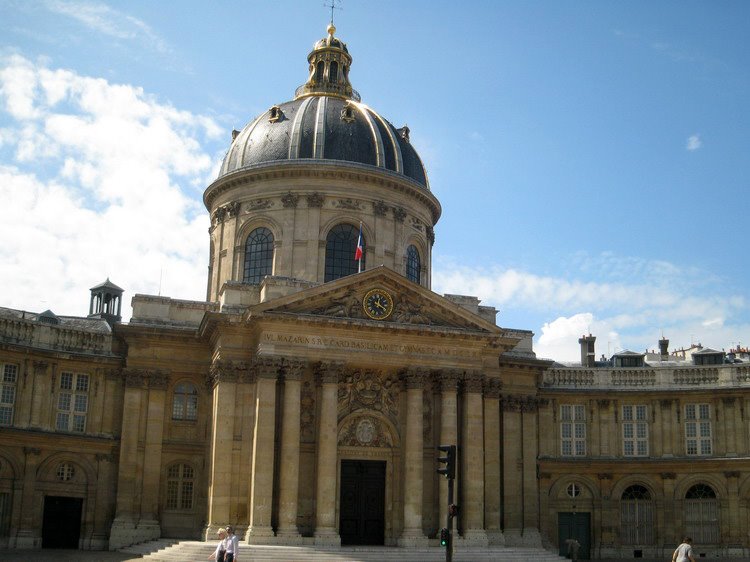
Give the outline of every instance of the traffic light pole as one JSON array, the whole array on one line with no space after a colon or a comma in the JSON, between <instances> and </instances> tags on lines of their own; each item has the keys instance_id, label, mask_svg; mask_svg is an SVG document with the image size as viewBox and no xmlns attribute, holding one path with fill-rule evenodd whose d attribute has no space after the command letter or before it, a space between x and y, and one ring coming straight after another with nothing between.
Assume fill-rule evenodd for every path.
<instances>
[{"instance_id":1,"label":"traffic light pole","mask_svg":"<svg viewBox=\"0 0 750 562\"><path fill-rule=\"evenodd\" d=\"M453 516L449 507L446 517L447 517L446 526L448 530L448 543L445 555L446 562L452 562L453 556ZM449 506L453 505L454 495L454 478L448 478L448 504Z\"/></svg>"}]
</instances>

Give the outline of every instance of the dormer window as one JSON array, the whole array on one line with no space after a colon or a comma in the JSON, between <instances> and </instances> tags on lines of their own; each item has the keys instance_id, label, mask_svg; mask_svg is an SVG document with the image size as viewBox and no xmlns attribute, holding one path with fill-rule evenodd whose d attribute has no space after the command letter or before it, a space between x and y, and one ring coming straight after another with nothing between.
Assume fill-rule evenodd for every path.
<instances>
[{"instance_id":1,"label":"dormer window","mask_svg":"<svg viewBox=\"0 0 750 562\"><path fill-rule=\"evenodd\" d=\"M276 106L274 106L270 108L269 113L270 113L269 120L271 122L275 122L279 121L282 117L283 116L283 112L281 111L280 107Z\"/></svg>"},{"instance_id":2,"label":"dormer window","mask_svg":"<svg viewBox=\"0 0 750 562\"><path fill-rule=\"evenodd\" d=\"M355 121L354 114L354 108L351 104L347 103L341 110L341 118L344 122L351 123Z\"/></svg>"},{"instance_id":3,"label":"dormer window","mask_svg":"<svg viewBox=\"0 0 750 562\"><path fill-rule=\"evenodd\" d=\"M410 142L410 131L409 127L405 125L405 126L397 130L399 134L404 141L408 143Z\"/></svg>"}]
</instances>

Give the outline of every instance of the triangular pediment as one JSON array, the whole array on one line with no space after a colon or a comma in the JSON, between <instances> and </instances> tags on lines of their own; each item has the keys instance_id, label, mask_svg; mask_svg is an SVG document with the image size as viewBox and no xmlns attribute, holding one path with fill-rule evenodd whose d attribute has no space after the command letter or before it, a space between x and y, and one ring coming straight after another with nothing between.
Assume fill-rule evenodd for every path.
<instances>
[{"instance_id":1,"label":"triangular pediment","mask_svg":"<svg viewBox=\"0 0 750 562\"><path fill-rule=\"evenodd\" d=\"M404 327L450 329L498 335L503 333L502 329L443 297L410 281L388 268L383 266L256 305L250 311L251 316L262 315L294 315L311 319L353 321ZM377 296L382 296L382 304L373 301L373 290ZM375 317L368 313L368 295L370 298L370 311L375 313ZM381 312L385 316L378 317Z\"/></svg>"}]
</instances>

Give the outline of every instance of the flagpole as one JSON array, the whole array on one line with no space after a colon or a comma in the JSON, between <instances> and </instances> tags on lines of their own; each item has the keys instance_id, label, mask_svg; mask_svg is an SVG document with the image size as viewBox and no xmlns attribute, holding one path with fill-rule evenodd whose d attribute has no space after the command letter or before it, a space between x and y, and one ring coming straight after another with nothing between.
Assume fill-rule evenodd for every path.
<instances>
[{"instance_id":1,"label":"flagpole","mask_svg":"<svg viewBox=\"0 0 750 562\"><path fill-rule=\"evenodd\" d=\"M362 243L362 221L360 221L360 227L358 243L358 247L360 247ZM358 260L358 273L361 273L362 260L363 254Z\"/></svg>"}]
</instances>

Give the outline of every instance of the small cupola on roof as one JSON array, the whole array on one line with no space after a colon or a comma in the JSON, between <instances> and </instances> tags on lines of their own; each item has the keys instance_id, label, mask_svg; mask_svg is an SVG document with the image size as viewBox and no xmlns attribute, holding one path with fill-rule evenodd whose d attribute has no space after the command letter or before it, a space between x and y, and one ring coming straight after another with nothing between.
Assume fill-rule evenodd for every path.
<instances>
[{"instance_id":1,"label":"small cupola on roof","mask_svg":"<svg viewBox=\"0 0 750 562\"><path fill-rule=\"evenodd\" d=\"M360 96L353 88L349 80L349 70L352 63L352 59L344 42L334 36L336 29L332 22L327 29L328 36L315 43L313 49L308 56L309 68L309 76L307 82L298 88L295 93L295 99L316 95L329 95L360 101Z\"/></svg>"}]
</instances>

